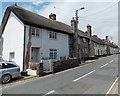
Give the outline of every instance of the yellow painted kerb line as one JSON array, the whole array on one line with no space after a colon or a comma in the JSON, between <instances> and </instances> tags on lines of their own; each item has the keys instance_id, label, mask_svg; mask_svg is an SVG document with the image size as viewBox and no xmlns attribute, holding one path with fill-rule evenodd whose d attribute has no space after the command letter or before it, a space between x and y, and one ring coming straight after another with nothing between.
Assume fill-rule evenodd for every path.
<instances>
[{"instance_id":1,"label":"yellow painted kerb line","mask_svg":"<svg viewBox=\"0 0 120 96\"><path fill-rule=\"evenodd\" d=\"M107 96L110 92L118 80L119 78L118 76L108 91L105 96Z\"/></svg>"}]
</instances>

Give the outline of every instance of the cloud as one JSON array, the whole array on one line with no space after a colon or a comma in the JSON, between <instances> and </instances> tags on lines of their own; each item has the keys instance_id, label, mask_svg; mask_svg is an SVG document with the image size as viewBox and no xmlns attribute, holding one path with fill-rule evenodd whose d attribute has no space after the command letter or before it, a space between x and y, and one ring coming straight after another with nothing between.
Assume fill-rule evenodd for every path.
<instances>
[{"instance_id":1,"label":"cloud","mask_svg":"<svg viewBox=\"0 0 120 96\"><path fill-rule=\"evenodd\" d=\"M36 0L32 2L34 6L35 5L37 6L45 2L42 1L40 0Z\"/></svg>"},{"instance_id":2,"label":"cloud","mask_svg":"<svg viewBox=\"0 0 120 96\"><path fill-rule=\"evenodd\" d=\"M108 35L110 38L110 35L113 39L111 40L114 41L116 43L118 43L118 28L117 24L118 24L117 20L118 16L118 7L116 3L117 2L54 2L48 5L44 5L46 6L42 8L44 9L39 10L38 13L39 14L43 16L48 18L49 14L52 13L56 13L57 17L57 21L63 22L64 23L70 25L70 22L73 16L75 16L75 11L83 6L85 6L85 10L83 10L79 11L79 17L80 15L79 22L79 29L86 31L87 27L86 29L87 24L93 25L92 26L92 30L93 34L97 34L99 36L97 37L103 38ZM66 1L68 0L63 0ZM53 8L56 7L55 9Z\"/></svg>"}]
</instances>

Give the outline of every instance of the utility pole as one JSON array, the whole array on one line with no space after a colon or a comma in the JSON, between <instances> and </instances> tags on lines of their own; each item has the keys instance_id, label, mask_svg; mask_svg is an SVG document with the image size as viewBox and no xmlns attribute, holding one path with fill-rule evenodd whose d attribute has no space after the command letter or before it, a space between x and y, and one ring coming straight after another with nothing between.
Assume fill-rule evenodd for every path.
<instances>
[{"instance_id":1,"label":"utility pole","mask_svg":"<svg viewBox=\"0 0 120 96\"><path fill-rule=\"evenodd\" d=\"M79 16L78 18L78 11L81 10L86 9L83 7L81 8L77 10L76 9L75 15L76 21L75 25L76 23L75 28L75 54L77 59L79 59L80 55L79 57L79 53L78 42L78 22L79 24L78 20Z\"/></svg>"},{"instance_id":2,"label":"utility pole","mask_svg":"<svg viewBox=\"0 0 120 96\"><path fill-rule=\"evenodd\" d=\"M75 32L75 53L77 60L79 58L79 54L78 41L78 11L77 9L75 15L76 21L75 25L76 23Z\"/></svg>"}]
</instances>

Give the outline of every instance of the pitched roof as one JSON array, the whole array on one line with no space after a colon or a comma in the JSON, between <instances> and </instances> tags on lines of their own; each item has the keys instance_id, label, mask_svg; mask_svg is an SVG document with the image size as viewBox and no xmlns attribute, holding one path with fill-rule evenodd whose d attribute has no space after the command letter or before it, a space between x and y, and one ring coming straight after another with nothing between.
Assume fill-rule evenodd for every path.
<instances>
[{"instance_id":1,"label":"pitched roof","mask_svg":"<svg viewBox=\"0 0 120 96\"><path fill-rule=\"evenodd\" d=\"M40 27L53 30L59 31L69 34L73 34L72 30L71 32L71 27L67 25L57 21L48 19L44 17L37 14L33 13L18 6L14 5L13 5L9 7L8 7L5 13L2 23L3 28L2 32L3 31L8 18L10 14L10 12L12 12L25 24L33 26Z\"/></svg>"},{"instance_id":2,"label":"pitched roof","mask_svg":"<svg viewBox=\"0 0 120 96\"><path fill-rule=\"evenodd\" d=\"M90 36L89 36L84 32L80 30L79 29L78 34L80 37L90 38Z\"/></svg>"},{"instance_id":3,"label":"pitched roof","mask_svg":"<svg viewBox=\"0 0 120 96\"><path fill-rule=\"evenodd\" d=\"M2 22L2 31L1 33L0 31L0 36L1 36L3 31L4 31L5 26L7 22L8 18L10 14L10 12L13 12L24 24L33 26L43 28L50 30L52 30L64 33L65 34L74 34L74 33L71 28L71 26L65 24L57 21L55 20L51 20L35 13L29 11L25 9L15 5L13 5L7 8L4 16ZM87 38L89 37L85 35L83 31L79 30L79 36L87 37Z\"/></svg>"},{"instance_id":4,"label":"pitched roof","mask_svg":"<svg viewBox=\"0 0 120 96\"><path fill-rule=\"evenodd\" d=\"M109 41L109 45L114 48L119 48L117 45L110 42Z\"/></svg>"},{"instance_id":5,"label":"pitched roof","mask_svg":"<svg viewBox=\"0 0 120 96\"><path fill-rule=\"evenodd\" d=\"M95 43L103 44L103 45L107 43L103 40L97 37L93 36L91 36L92 41L97 42Z\"/></svg>"}]
</instances>

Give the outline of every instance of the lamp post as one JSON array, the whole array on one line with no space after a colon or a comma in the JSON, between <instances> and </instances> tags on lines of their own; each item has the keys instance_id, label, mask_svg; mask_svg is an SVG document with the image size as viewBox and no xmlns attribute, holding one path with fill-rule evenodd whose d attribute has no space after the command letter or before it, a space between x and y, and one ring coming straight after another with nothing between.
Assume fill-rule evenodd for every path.
<instances>
[{"instance_id":1,"label":"lamp post","mask_svg":"<svg viewBox=\"0 0 120 96\"><path fill-rule=\"evenodd\" d=\"M76 25L74 32L75 30L75 48L76 58L78 59L79 58L79 54L78 41L78 22L79 24L78 20L79 16L78 18L78 11L81 10L86 9L83 7L81 8L77 10L76 9L75 15L76 21L75 25L76 23L75 27Z\"/></svg>"}]
</instances>

